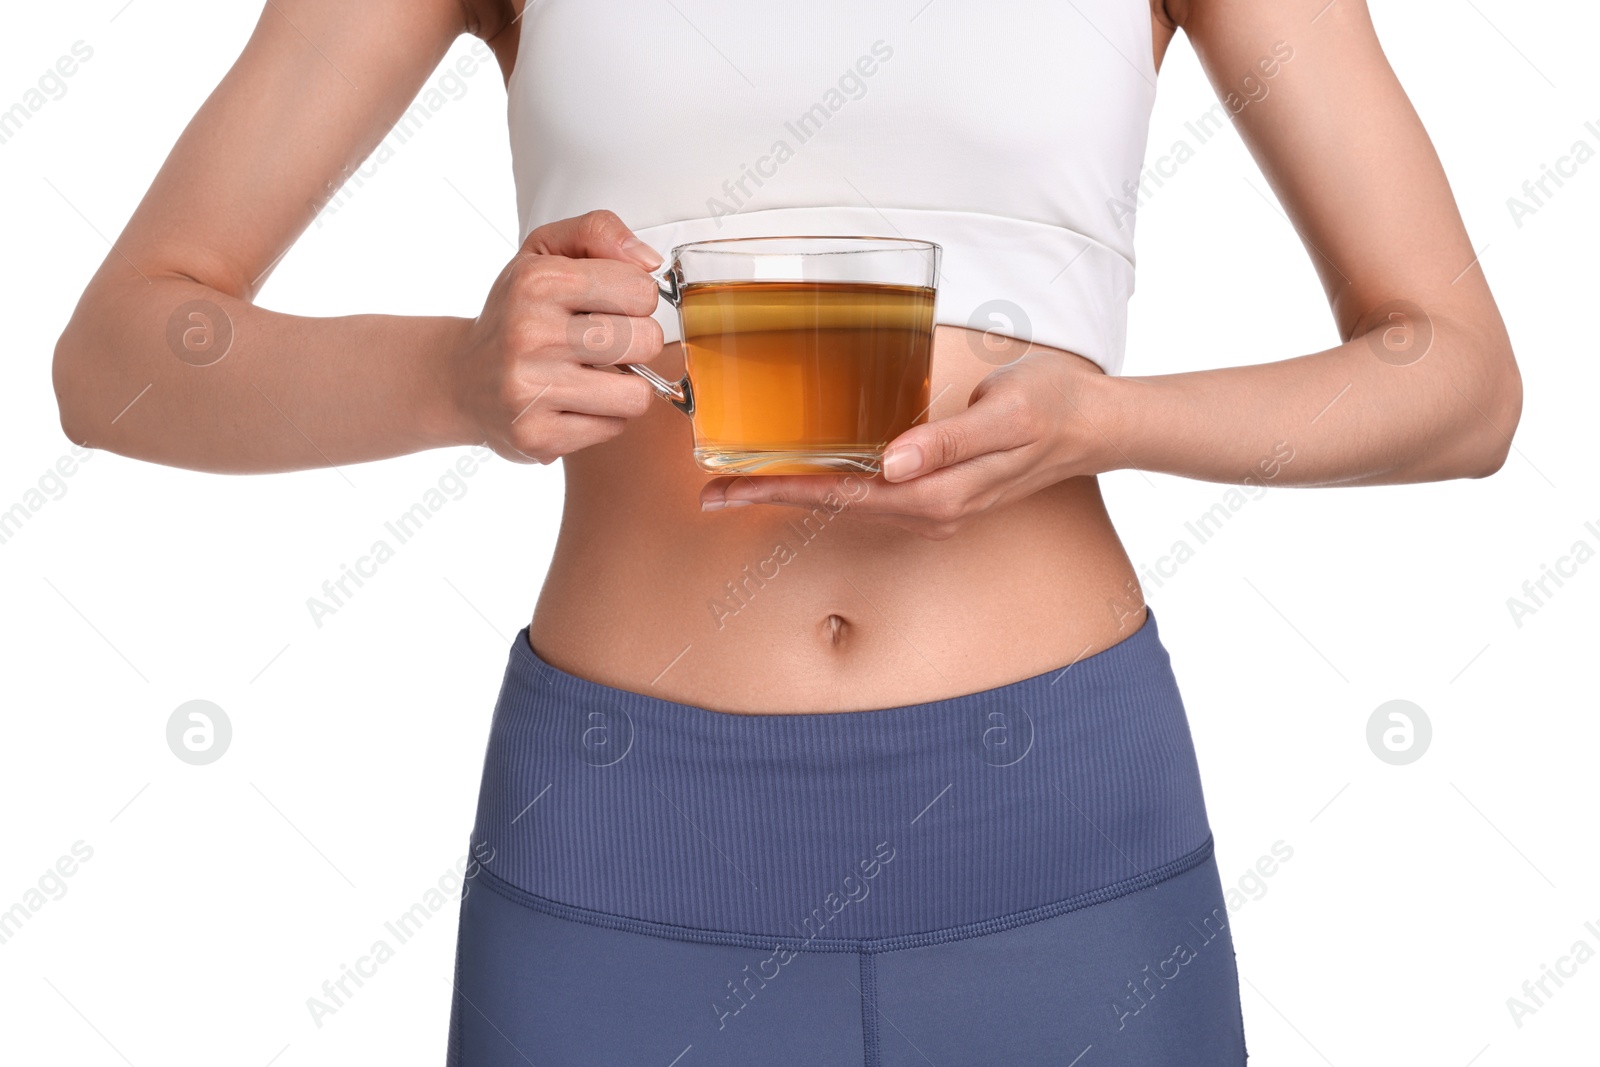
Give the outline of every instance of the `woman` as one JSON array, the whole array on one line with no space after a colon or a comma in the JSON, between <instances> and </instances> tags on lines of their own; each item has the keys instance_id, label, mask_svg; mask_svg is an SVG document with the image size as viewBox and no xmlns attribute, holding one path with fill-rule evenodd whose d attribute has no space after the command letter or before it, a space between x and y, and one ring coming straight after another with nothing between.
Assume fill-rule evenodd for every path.
<instances>
[{"instance_id":1,"label":"woman","mask_svg":"<svg viewBox=\"0 0 1600 1067\"><path fill-rule=\"evenodd\" d=\"M449 1051L455 1063L925 1063L1241 1064L1245 1056L1233 951L1182 701L1138 580L1103 507L1095 475L1129 467L1222 482L1358 486L1489 475L1504 463L1522 400L1510 344L1428 138L1386 63L1361 0L1077 0L1066 4L762 5L491 0L273 0L240 59L185 132L63 332L54 364L64 430L76 441L163 463L227 473L281 471L480 443L515 462L564 460L567 491L559 544L529 626L513 642L489 746L473 842L475 877L462 909ZM617 362L682 373L676 321L648 273L673 244L706 237L788 233L905 235L944 246L929 419L892 442L881 477L708 478L691 463L685 423ZM1120 370L1144 143L1160 57L1180 25L1312 254L1344 343L1261 365L1138 378ZM362 316L313 320L262 310L250 299L316 209L397 120L458 34L485 38L507 77L523 243L475 318ZM187 358L190 323L230 332L222 358Z\"/></svg>"}]
</instances>

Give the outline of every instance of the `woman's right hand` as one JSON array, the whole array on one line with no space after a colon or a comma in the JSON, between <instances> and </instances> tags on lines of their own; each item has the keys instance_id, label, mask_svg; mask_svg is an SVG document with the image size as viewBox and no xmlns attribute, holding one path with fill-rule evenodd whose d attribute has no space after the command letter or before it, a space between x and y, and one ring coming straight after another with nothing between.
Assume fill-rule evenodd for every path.
<instances>
[{"instance_id":1,"label":"woman's right hand","mask_svg":"<svg viewBox=\"0 0 1600 1067\"><path fill-rule=\"evenodd\" d=\"M598 210L535 228L492 286L483 309L448 362L445 385L469 431L503 457L514 461L544 463L621 434L628 419L643 415L654 402L654 389L642 377L610 369L622 363L649 363L664 347L661 327L652 317L659 295L655 280L646 272L660 265L661 257L638 239L613 212Z\"/></svg>"}]
</instances>

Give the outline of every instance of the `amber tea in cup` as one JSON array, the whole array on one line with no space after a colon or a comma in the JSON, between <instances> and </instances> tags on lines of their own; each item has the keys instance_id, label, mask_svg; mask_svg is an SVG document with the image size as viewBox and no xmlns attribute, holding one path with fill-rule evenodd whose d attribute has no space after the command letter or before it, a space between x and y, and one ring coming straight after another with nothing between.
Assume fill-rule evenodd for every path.
<instances>
[{"instance_id":1,"label":"amber tea in cup","mask_svg":"<svg viewBox=\"0 0 1600 1067\"><path fill-rule=\"evenodd\" d=\"M629 364L692 418L695 462L713 473L770 474L880 471L884 446L927 415L939 246L901 239L842 237L785 237L709 241L675 247L664 268L662 293L677 306L683 339L686 375L674 384L641 367Z\"/></svg>"}]
</instances>

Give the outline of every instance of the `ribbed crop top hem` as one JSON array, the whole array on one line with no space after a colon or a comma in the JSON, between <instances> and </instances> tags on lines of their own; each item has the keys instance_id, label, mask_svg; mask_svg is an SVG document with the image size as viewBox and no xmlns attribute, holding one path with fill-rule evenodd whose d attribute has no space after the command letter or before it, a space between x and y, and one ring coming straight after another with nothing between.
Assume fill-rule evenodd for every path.
<instances>
[{"instance_id":1,"label":"ribbed crop top hem","mask_svg":"<svg viewBox=\"0 0 1600 1067\"><path fill-rule=\"evenodd\" d=\"M1121 371L1126 340L1127 303L1134 289L1134 265L1126 256L1079 232L1056 225L984 213L941 209L858 206L811 206L748 211L717 217L693 218L633 229L638 237L666 256L675 245L720 238L792 235L856 235L898 237L937 242L943 249L935 312L935 323L997 332L1085 356L1111 375ZM682 340L676 309L663 302L654 313L667 342Z\"/></svg>"}]
</instances>

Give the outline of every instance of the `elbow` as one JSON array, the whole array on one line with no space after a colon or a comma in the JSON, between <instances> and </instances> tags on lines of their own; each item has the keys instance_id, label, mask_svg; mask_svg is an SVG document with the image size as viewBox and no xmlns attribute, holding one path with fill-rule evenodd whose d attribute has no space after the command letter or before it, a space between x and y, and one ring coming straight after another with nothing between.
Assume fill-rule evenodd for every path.
<instances>
[{"instance_id":1,"label":"elbow","mask_svg":"<svg viewBox=\"0 0 1600 1067\"><path fill-rule=\"evenodd\" d=\"M1476 397L1470 397L1474 410L1468 414L1474 425L1471 459L1463 473L1465 477L1484 478L1497 473L1504 465L1513 447L1512 440L1520 420L1523 401L1522 377L1508 345L1495 364L1494 373L1486 375Z\"/></svg>"},{"instance_id":2,"label":"elbow","mask_svg":"<svg viewBox=\"0 0 1600 1067\"><path fill-rule=\"evenodd\" d=\"M52 361L52 382L57 404L59 421L63 434L72 442L85 448L102 449L108 447L110 426L103 414L92 410L96 392L92 384L97 372L93 345L83 338L79 330L69 324L56 343Z\"/></svg>"},{"instance_id":3,"label":"elbow","mask_svg":"<svg viewBox=\"0 0 1600 1067\"><path fill-rule=\"evenodd\" d=\"M52 365L52 381L57 403L60 426L65 436L73 442L86 447L99 447L89 441L90 429L94 423L85 410L85 391L83 384L86 372L82 350L69 324L57 341L54 351Z\"/></svg>"}]
</instances>

